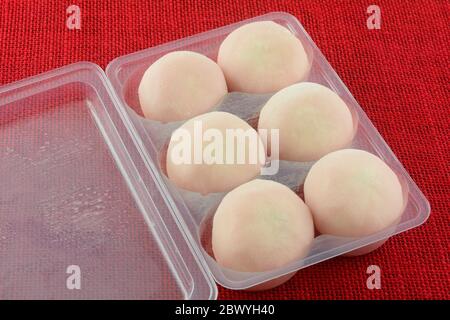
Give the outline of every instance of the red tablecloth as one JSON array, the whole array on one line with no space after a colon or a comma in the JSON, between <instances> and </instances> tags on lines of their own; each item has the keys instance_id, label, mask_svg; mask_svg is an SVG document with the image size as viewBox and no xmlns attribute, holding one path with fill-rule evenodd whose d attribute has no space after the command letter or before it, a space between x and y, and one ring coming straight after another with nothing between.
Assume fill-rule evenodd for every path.
<instances>
[{"instance_id":1,"label":"red tablecloth","mask_svg":"<svg viewBox=\"0 0 450 320\"><path fill-rule=\"evenodd\" d=\"M432 215L425 225L397 236L376 252L358 258L337 258L303 270L286 284L270 291L254 293L236 292L220 288L219 299L251 298L256 299L424 299L450 298L449 263L449 163L450 106L449 47L450 43L449 26L450 5L448 1L402 1L386 0L368 1L290 0L162 1L114 1L2 0L0 4L0 84L4 84L74 62L84 60L92 61L104 67L115 57L272 11L285 11L297 16L365 110L370 118L431 202ZM82 14L82 29L70 32L65 26L66 9L70 4L79 4ZM366 286L366 268L372 264L380 265L382 272L382 290L368 290ZM382 15L381 30L371 31L366 28L366 8L373 3L380 6Z\"/></svg>"}]
</instances>

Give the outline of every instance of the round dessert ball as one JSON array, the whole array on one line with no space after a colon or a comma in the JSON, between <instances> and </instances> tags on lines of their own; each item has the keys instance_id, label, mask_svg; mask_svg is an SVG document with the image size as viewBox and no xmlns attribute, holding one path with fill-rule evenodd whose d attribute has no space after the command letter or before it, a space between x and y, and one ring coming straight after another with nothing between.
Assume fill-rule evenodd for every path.
<instances>
[{"instance_id":1,"label":"round dessert ball","mask_svg":"<svg viewBox=\"0 0 450 320\"><path fill-rule=\"evenodd\" d=\"M152 64L145 72L139 86L138 90L139 100L144 116L149 119L165 122L185 120L208 111L217 104L224 96L227 92L227 88L225 79L221 69L214 61L205 56L198 53L187 51L175 51L165 55Z\"/></svg>"},{"instance_id":2,"label":"round dessert ball","mask_svg":"<svg viewBox=\"0 0 450 320\"><path fill-rule=\"evenodd\" d=\"M218 62L224 73L230 90L251 93L268 93L277 91L287 86L300 81L305 78L310 68L310 63L302 43L289 30L278 24L270 21L248 23L236 29L227 36L220 47L218 55Z\"/></svg>"},{"instance_id":3,"label":"round dessert ball","mask_svg":"<svg viewBox=\"0 0 450 320\"><path fill-rule=\"evenodd\" d=\"M378 157L368 152L354 149L345 149L330 153L315 163L310 170L304 182L304 189L305 201L312 213L316 227L320 233L347 237L358 237L373 234L397 222L403 212L404 202L401 184L396 174Z\"/></svg>"},{"instance_id":4,"label":"round dessert ball","mask_svg":"<svg viewBox=\"0 0 450 320\"><path fill-rule=\"evenodd\" d=\"M298 161L311 161L316 160L328 153L348 146L352 141L354 134L354 125L352 115L346 104L337 94L327 87L316 83L304 82L287 87L273 95L261 110L257 129L279 129L279 155L281 160ZM269 138L268 140L268 150L273 147Z\"/></svg>"},{"instance_id":5,"label":"round dessert ball","mask_svg":"<svg viewBox=\"0 0 450 320\"><path fill-rule=\"evenodd\" d=\"M230 113L217 111L204 114L196 117L186 122L172 134L169 144L166 159L167 175L174 184L181 188L203 194L228 191L239 185L252 179L260 173L260 169L265 163L265 151L264 146L257 132L245 121Z\"/></svg>"},{"instance_id":6,"label":"round dessert ball","mask_svg":"<svg viewBox=\"0 0 450 320\"><path fill-rule=\"evenodd\" d=\"M242 272L261 272L276 269L306 256L314 237L313 219L308 208L301 199L294 192L284 185L273 181L256 179L240 186L230 192L224 197L217 210L213 219L212 236L212 248L216 261L223 267Z\"/></svg>"}]
</instances>

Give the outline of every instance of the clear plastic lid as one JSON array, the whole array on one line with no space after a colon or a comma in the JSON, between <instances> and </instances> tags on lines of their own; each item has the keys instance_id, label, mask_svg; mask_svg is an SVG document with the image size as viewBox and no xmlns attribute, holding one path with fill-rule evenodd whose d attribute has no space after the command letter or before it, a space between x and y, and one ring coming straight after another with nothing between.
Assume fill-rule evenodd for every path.
<instances>
[{"instance_id":1,"label":"clear plastic lid","mask_svg":"<svg viewBox=\"0 0 450 320\"><path fill-rule=\"evenodd\" d=\"M296 18L286 13L271 13L262 16L117 58L108 65L106 75L96 64L81 62L0 88L0 228L0 299L96 299L213 299L217 297L217 288L213 278L223 286L234 289L250 288L342 254L365 248L423 223L430 214L429 203ZM316 237L308 256L275 270L257 273L236 272L219 266L213 258L211 247L211 216L224 194L198 195L175 188L165 176L161 164L164 144L179 123L161 124L142 118L136 89L145 70L162 55L175 50L189 50L201 53L215 59L220 44L227 35L242 24L262 20L273 21L284 26L303 42L311 62L311 72L306 80L328 86L344 99L358 123L351 147L366 150L379 156L396 172L407 196L404 212L399 223L372 235L356 238L321 235ZM230 92L217 109L231 112L247 120L254 116L271 95L250 95ZM298 191L312 163L284 163L275 179ZM66 288L71 275L65 271L71 266L80 267L81 290Z\"/></svg>"},{"instance_id":2,"label":"clear plastic lid","mask_svg":"<svg viewBox=\"0 0 450 320\"><path fill-rule=\"evenodd\" d=\"M139 146L135 142L126 116L121 109L104 73L97 65L83 62L71 65L0 88L0 299L214 299L217 295L217 287L195 252L189 245L174 216L158 190L150 166L140 154ZM75 274L71 265L75 267L81 289L71 289L70 282Z\"/></svg>"}]
</instances>

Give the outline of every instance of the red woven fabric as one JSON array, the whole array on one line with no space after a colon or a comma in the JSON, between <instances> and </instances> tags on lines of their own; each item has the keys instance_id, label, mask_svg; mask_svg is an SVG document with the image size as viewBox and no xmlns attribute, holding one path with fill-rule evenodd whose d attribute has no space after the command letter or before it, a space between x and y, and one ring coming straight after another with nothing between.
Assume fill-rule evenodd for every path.
<instances>
[{"instance_id":1,"label":"red woven fabric","mask_svg":"<svg viewBox=\"0 0 450 320\"><path fill-rule=\"evenodd\" d=\"M336 258L303 270L287 283L273 290L255 293L237 292L220 288L219 299L446 299L450 298L449 259L449 163L450 105L449 51L450 37L448 29L450 6L448 1L342 0L338 1L322 0L290 0L160 1L118 1L2 0L0 4L0 84L4 84L74 62L88 60L105 67L115 57L272 11L286 11L298 17L370 118L428 198L432 208L431 216L425 225L396 236L380 249L368 255L354 258ZM82 30L69 31L65 24L67 7L72 4L80 6L82 14ZM366 286L366 268L373 263L382 268L382 290L368 290ZM374 3L380 6L382 14L381 30L368 30L366 26L366 8Z\"/></svg>"}]
</instances>

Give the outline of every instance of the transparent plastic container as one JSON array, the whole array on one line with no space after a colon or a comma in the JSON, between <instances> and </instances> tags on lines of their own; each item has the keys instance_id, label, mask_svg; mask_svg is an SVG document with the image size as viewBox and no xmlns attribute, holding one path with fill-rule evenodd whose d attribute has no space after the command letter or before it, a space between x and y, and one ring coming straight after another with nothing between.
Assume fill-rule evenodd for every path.
<instances>
[{"instance_id":1,"label":"transparent plastic container","mask_svg":"<svg viewBox=\"0 0 450 320\"><path fill-rule=\"evenodd\" d=\"M0 88L0 175L7 178L0 188L0 268L0 298L96 298L215 299L218 292L214 281L232 289L266 288L287 279L300 269L342 254L359 254L370 250L391 236L422 224L428 217L430 210L428 202L296 18L286 13L272 13L114 59L106 69L107 77L99 67L90 63L78 63ZM307 81L320 83L331 88L345 100L358 124L351 147L367 150L379 156L397 173L407 195L404 212L398 224L367 237L349 238L318 235L308 256L276 270L257 273L237 272L220 267L211 256L211 219L225 192L204 196L175 187L164 174L164 153L170 135L182 122L163 124L143 118L139 104L137 89L144 71L161 56L174 50L189 50L199 52L215 60L220 44L229 33L243 24L269 19L286 27L302 41L312 65ZM255 95L230 92L216 109L233 113L253 124L259 111L271 95ZM281 161L279 174L261 178L279 181L301 194L302 182L312 164ZM87 272L86 289L75 293L65 288L65 272L59 273L67 265L78 265ZM36 272L42 279L36 282L32 280ZM2 283L11 278L9 287Z\"/></svg>"},{"instance_id":2,"label":"transparent plastic container","mask_svg":"<svg viewBox=\"0 0 450 320\"><path fill-rule=\"evenodd\" d=\"M121 106L112 90L104 72L97 65L81 62L8 85L0 87L0 174L2 178L0 188L0 299L216 299L217 287L198 259L165 203L165 197L161 195L138 147L134 142ZM79 266L81 273L81 290L68 290L66 283L68 277L67 268L73 265Z\"/></svg>"}]
</instances>

